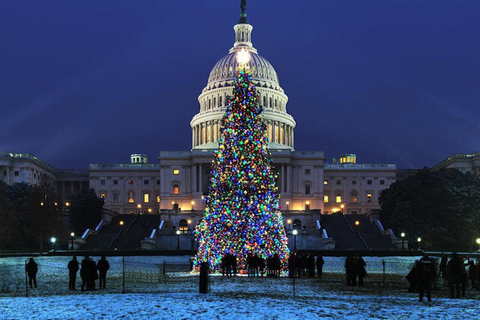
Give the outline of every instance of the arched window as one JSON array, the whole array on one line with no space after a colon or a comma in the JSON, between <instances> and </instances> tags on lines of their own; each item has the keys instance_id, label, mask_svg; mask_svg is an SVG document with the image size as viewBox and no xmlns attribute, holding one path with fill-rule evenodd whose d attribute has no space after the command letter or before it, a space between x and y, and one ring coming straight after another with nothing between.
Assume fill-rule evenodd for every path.
<instances>
[{"instance_id":1,"label":"arched window","mask_svg":"<svg viewBox=\"0 0 480 320\"><path fill-rule=\"evenodd\" d=\"M265 95L263 98L263 106L267 107L265 106L267 106L267 101Z\"/></svg>"},{"instance_id":2,"label":"arched window","mask_svg":"<svg viewBox=\"0 0 480 320\"><path fill-rule=\"evenodd\" d=\"M300 231L302 228L302 224L300 219L295 219L293 222L293 230L295 230Z\"/></svg>"},{"instance_id":3,"label":"arched window","mask_svg":"<svg viewBox=\"0 0 480 320\"><path fill-rule=\"evenodd\" d=\"M216 97L214 97L213 104L214 109L216 106L217 108L216 101Z\"/></svg>"},{"instance_id":4,"label":"arched window","mask_svg":"<svg viewBox=\"0 0 480 320\"><path fill-rule=\"evenodd\" d=\"M179 231L183 233L187 233L188 231L188 224L187 220L183 219L182 218L179 222Z\"/></svg>"},{"instance_id":5,"label":"arched window","mask_svg":"<svg viewBox=\"0 0 480 320\"><path fill-rule=\"evenodd\" d=\"M133 190L129 190L128 193L128 201L129 203L133 203L135 202L134 199L134 192Z\"/></svg>"},{"instance_id":6,"label":"arched window","mask_svg":"<svg viewBox=\"0 0 480 320\"><path fill-rule=\"evenodd\" d=\"M270 96L269 101L269 107L272 108L272 99Z\"/></svg>"},{"instance_id":7,"label":"arched window","mask_svg":"<svg viewBox=\"0 0 480 320\"><path fill-rule=\"evenodd\" d=\"M219 99L219 106L223 106L223 100L221 96Z\"/></svg>"},{"instance_id":8,"label":"arched window","mask_svg":"<svg viewBox=\"0 0 480 320\"><path fill-rule=\"evenodd\" d=\"M211 99L209 99L208 102L208 109L212 108L211 107Z\"/></svg>"}]
</instances>

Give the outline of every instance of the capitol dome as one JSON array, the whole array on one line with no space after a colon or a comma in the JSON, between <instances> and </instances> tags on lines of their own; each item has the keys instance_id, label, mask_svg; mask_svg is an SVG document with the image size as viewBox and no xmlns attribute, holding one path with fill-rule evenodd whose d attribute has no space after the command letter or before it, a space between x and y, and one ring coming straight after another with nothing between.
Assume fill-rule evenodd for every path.
<instances>
[{"instance_id":1,"label":"capitol dome","mask_svg":"<svg viewBox=\"0 0 480 320\"><path fill-rule=\"evenodd\" d=\"M235 50L218 61L213 68L210 74L208 81L207 89L211 87L230 82L235 81L236 75L236 71L239 66L236 57L237 50ZM279 88L279 83L276 71L268 61L257 53L250 51L250 60L247 64L251 71L252 75L252 79L256 85L266 83L273 85L277 88Z\"/></svg>"},{"instance_id":2,"label":"capitol dome","mask_svg":"<svg viewBox=\"0 0 480 320\"><path fill-rule=\"evenodd\" d=\"M242 50L249 51L250 59L247 64L251 71L251 80L256 87L259 95L258 102L263 109L263 121L266 123L270 149L281 149L294 150L294 129L296 124L292 116L287 113L286 108L288 98L280 86L277 74L273 66L264 58L258 54L251 41L251 35L253 28L246 19L246 14L243 10L239 23L234 26L235 34L235 42L229 53L217 62L210 73L207 84L198 98L200 106L200 112L194 116L191 122L192 132L192 149L213 149L217 148L220 135L221 122L228 103L228 99L232 94L239 64L236 58L237 53Z\"/></svg>"}]
</instances>

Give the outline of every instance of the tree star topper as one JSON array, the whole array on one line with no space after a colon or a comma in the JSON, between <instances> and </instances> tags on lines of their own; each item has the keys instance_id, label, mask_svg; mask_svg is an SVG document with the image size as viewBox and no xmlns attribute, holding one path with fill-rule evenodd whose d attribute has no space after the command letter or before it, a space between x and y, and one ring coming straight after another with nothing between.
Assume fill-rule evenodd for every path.
<instances>
[{"instance_id":1,"label":"tree star topper","mask_svg":"<svg viewBox=\"0 0 480 320\"><path fill-rule=\"evenodd\" d=\"M248 50L242 49L242 50L238 52L236 57L237 61L240 65L241 66L246 66L250 60L250 54Z\"/></svg>"}]
</instances>

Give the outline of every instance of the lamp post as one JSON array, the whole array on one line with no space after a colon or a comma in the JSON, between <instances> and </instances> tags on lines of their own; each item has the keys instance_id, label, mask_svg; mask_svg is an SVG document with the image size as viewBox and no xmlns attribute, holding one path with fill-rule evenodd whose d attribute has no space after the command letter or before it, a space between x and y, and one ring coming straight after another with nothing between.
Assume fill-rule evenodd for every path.
<instances>
[{"instance_id":1,"label":"lamp post","mask_svg":"<svg viewBox=\"0 0 480 320\"><path fill-rule=\"evenodd\" d=\"M420 245L422 240L419 236L417 239L418 245L418 250L420 250L421 249Z\"/></svg>"},{"instance_id":2,"label":"lamp post","mask_svg":"<svg viewBox=\"0 0 480 320\"><path fill-rule=\"evenodd\" d=\"M74 239L75 233L73 232L71 232L71 250L74 250Z\"/></svg>"},{"instance_id":3,"label":"lamp post","mask_svg":"<svg viewBox=\"0 0 480 320\"><path fill-rule=\"evenodd\" d=\"M345 205L343 204L340 205L341 209L341 213L344 214L344 211Z\"/></svg>"},{"instance_id":4,"label":"lamp post","mask_svg":"<svg viewBox=\"0 0 480 320\"><path fill-rule=\"evenodd\" d=\"M292 233L293 233L294 237L294 251L298 250L297 249L296 243L296 239L298 232L295 228Z\"/></svg>"},{"instance_id":5,"label":"lamp post","mask_svg":"<svg viewBox=\"0 0 480 320\"><path fill-rule=\"evenodd\" d=\"M53 237L50 239L52 246L52 252L56 251L55 250L55 245L56 239L57 238Z\"/></svg>"},{"instance_id":6,"label":"lamp post","mask_svg":"<svg viewBox=\"0 0 480 320\"><path fill-rule=\"evenodd\" d=\"M181 231L179 230L176 231L177 237L177 247L176 249L177 251L180 250L180 237Z\"/></svg>"},{"instance_id":7,"label":"lamp post","mask_svg":"<svg viewBox=\"0 0 480 320\"><path fill-rule=\"evenodd\" d=\"M406 249L405 248L404 245L405 233L403 232L401 233L402 245L402 250Z\"/></svg>"},{"instance_id":8,"label":"lamp post","mask_svg":"<svg viewBox=\"0 0 480 320\"><path fill-rule=\"evenodd\" d=\"M476 243L480 246L480 238L477 238L476 241ZM479 249L480 252L480 247Z\"/></svg>"},{"instance_id":9,"label":"lamp post","mask_svg":"<svg viewBox=\"0 0 480 320\"><path fill-rule=\"evenodd\" d=\"M286 201L286 210L289 211L289 201Z\"/></svg>"},{"instance_id":10,"label":"lamp post","mask_svg":"<svg viewBox=\"0 0 480 320\"><path fill-rule=\"evenodd\" d=\"M357 228L360 224L361 223L357 220L356 222L355 220L355 226L357 226Z\"/></svg>"},{"instance_id":11,"label":"lamp post","mask_svg":"<svg viewBox=\"0 0 480 320\"><path fill-rule=\"evenodd\" d=\"M137 204L138 214L142 213L141 212L142 205L141 204Z\"/></svg>"}]
</instances>

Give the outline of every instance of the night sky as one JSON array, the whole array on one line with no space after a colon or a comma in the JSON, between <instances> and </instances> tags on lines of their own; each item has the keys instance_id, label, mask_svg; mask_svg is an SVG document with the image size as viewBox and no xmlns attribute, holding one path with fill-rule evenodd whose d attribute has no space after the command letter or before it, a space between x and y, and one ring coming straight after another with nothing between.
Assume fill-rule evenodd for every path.
<instances>
[{"instance_id":1,"label":"night sky","mask_svg":"<svg viewBox=\"0 0 480 320\"><path fill-rule=\"evenodd\" d=\"M239 0L117 0L113 1L101 0L2 0L0 7L0 151L31 153L59 168L86 168L89 163L128 163L130 153L147 153L154 164L159 151L191 150L190 120L200 110L197 98L206 84L210 70L219 59L227 54L234 41L233 26L239 19ZM253 44L276 69L282 86L289 98L287 110L296 120L295 143L296 150L324 151L328 161L342 153L356 153L360 163L395 163L400 168L419 168L436 164L451 154L479 151L480 131L480 0L364 0L248 0L248 20L254 26Z\"/></svg>"}]
</instances>

